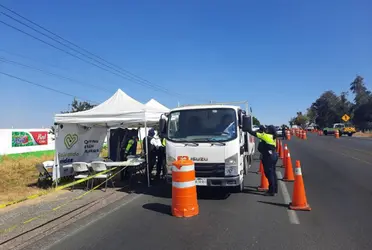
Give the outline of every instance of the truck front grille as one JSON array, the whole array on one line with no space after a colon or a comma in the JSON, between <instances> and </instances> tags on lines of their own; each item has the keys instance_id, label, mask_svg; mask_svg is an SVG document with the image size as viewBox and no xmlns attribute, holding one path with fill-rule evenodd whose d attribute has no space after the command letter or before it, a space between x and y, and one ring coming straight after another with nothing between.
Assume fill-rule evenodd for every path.
<instances>
[{"instance_id":1,"label":"truck front grille","mask_svg":"<svg viewBox=\"0 0 372 250\"><path fill-rule=\"evenodd\" d=\"M195 163L195 171L196 177L224 177L225 175L225 164L223 163Z\"/></svg>"}]
</instances>

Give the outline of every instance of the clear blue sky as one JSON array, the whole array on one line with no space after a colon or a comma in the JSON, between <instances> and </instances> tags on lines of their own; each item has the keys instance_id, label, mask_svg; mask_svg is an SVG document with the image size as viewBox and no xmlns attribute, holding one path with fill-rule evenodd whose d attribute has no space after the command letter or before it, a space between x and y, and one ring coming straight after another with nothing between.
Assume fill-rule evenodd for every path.
<instances>
[{"instance_id":1,"label":"clear blue sky","mask_svg":"<svg viewBox=\"0 0 372 250\"><path fill-rule=\"evenodd\" d=\"M201 100L230 101L248 100L256 116L265 124L284 124L299 110L304 111L323 91L331 89L338 93L346 89L357 73L364 76L368 87L372 88L372 2L368 0L331 1L265 0L219 1L215 0L133 1L62 0L54 1L40 0L36 1L2 0L1 3L26 17L90 51L150 81L173 91L185 93L188 97L179 97L152 90L117 77L74 58L9 28L0 23L0 56L40 68L90 84L103 86L108 92L76 84L19 67L0 62L0 70L77 96L100 102L106 99L119 88L141 102L154 98L170 108L175 107L178 101L182 103L192 103ZM0 128L34 128L52 125L54 114L66 109L72 98L8 78L0 74ZM0 20L28 30L4 16L0 15ZM30 59L8 54L8 52L19 54Z\"/></svg>"}]
</instances>

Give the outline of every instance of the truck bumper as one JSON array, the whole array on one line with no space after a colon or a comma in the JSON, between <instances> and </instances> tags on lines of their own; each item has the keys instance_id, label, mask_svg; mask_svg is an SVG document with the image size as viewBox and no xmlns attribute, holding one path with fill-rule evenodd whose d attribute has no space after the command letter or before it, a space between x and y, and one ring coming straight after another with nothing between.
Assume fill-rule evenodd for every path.
<instances>
[{"instance_id":1,"label":"truck bumper","mask_svg":"<svg viewBox=\"0 0 372 250\"><path fill-rule=\"evenodd\" d=\"M197 185L199 186L218 187L227 187L238 186L241 184L240 177L241 176L230 176L228 177L206 177L201 179L207 179L207 185ZM171 175L166 175L166 180L168 184L171 184L172 183L172 179Z\"/></svg>"}]
</instances>

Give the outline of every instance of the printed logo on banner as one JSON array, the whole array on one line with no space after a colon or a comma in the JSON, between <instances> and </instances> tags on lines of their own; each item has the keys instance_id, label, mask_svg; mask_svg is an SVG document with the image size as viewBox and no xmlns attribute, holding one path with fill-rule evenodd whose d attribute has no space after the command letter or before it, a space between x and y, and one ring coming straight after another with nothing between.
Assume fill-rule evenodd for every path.
<instances>
[{"instance_id":1,"label":"printed logo on banner","mask_svg":"<svg viewBox=\"0 0 372 250\"><path fill-rule=\"evenodd\" d=\"M39 131L35 132L31 131L30 132L22 131L13 131L12 134L12 147L17 147L34 146L47 145L48 143L48 132L44 131Z\"/></svg>"},{"instance_id":2,"label":"printed logo on banner","mask_svg":"<svg viewBox=\"0 0 372 250\"><path fill-rule=\"evenodd\" d=\"M78 135L76 134L67 134L64 139L64 143L67 149L71 149L78 141Z\"/></svg>"}]
</instances>

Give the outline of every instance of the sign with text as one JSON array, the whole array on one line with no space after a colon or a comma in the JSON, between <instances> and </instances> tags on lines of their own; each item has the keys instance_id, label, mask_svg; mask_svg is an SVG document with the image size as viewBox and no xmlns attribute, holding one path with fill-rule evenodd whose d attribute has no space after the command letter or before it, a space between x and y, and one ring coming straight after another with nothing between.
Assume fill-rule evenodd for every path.
<instances>
[{"instance_id":1,"label":"sign with text","mask_svg":"<svg viewBox=\"0 0 372 250\"><path fill-rule=\"evenodd\" d=\"M47 145L48 143L48 132L44 131L28 131L30 132L22 131L13 131L12 134L12 147L19 147L34 146Z\"/></svg>"},{"instance_id":2,"label":"sign with text","mask_svg":"<svg viewBox=\"0 0 372 250\"><path fill-rule=\"evenodd\" d=\"M79 125L73 124L65 124L62 129L59 129L58 134L56 141L56 151L58 154L58 160L60 168L60 177L65 176L63 169L64 165L72 164L74 162L90 162L95 159L98 158L107 132L107 128L97 127L87 128Z\"/></svg>"}]
</instances>

